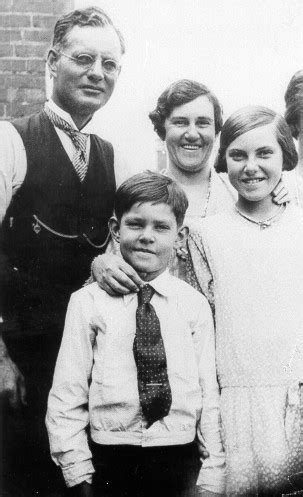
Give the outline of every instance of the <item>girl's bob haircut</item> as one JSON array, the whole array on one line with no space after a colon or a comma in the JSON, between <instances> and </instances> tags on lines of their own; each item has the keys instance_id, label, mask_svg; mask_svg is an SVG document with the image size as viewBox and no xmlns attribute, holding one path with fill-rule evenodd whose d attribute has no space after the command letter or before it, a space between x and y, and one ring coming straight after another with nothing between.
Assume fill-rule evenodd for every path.
<instances>
[{"instance_id":1,"label":"girl's bob haircut","mask_svg":"<svg viewBox=\"0 0 303 497\"><path fill-rule=\"evenodd\" d=\"M221 132L220 141L220 146L215 165L216 172L227 172L226 155L226 151L230 144L238 137L247 132L256 128L268 125L272 125L277 141L282 150L283 156L283 170L290 170L294 169L298 161L298 157L290 129L285 120L281 115L268 108L260 106L249 106L240 109L231 115L224 124Z\"/></svg>"}]
</instances>

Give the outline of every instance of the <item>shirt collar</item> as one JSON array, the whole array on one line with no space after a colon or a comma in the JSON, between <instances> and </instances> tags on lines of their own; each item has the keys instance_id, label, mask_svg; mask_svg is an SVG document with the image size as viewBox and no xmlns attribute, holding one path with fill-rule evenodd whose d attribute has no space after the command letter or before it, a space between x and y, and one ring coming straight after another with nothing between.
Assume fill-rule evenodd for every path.
<instances>
[{"instance_id":1,"label":"shirt collar","mask_svg":"<svg viewBox=\"0 0 303 497\"><path fill-rule=\"evenodd\" d=\"M60 117L66 121L72 128L78 131L79 131L70 114L61 108L50 98L46 103L45 101L45 106L47 106ZM81 129L81 133L90 134L93 132L89 130L90 126L90 120L85 126L85 127Z\"/></svg>"},{"instance_id":2,"label":"shirt collar","mask_svg":"<svg viewBox=\"0 0 303 497\"><path fill-rule=\"evenodd\" d=\"M167 268L164 272L154 279L146 283L151 285L154 288L155 292L164 297L168 297L173 294L173 286L171 280L171 276ZM124 302L126 306L130 304L136 297L137 293L131 293L123 296Z\"/></svg>"}]
</instances>

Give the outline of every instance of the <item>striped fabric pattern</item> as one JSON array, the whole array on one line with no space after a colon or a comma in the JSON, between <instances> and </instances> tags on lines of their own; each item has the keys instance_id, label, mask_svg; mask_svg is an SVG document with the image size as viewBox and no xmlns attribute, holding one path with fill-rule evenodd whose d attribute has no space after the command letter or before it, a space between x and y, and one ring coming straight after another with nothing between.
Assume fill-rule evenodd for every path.
<instances>
[{"instance_id":1,"label":"striped fabric pattern","mask_svg":"<svg viewBox=\"0 0 303 497\"><path fill-rule=\"evenodd\" d=\"M76 151L72 159L72 163L75 170L81 182L85 179L86 173L87 173L88 165L86 158L86 152L87 140L89 135L76 130L72 126L50 109L45 106L44 111L54 126L64 131L71 139L76 149Z\"/></svg>"}]
</instances>

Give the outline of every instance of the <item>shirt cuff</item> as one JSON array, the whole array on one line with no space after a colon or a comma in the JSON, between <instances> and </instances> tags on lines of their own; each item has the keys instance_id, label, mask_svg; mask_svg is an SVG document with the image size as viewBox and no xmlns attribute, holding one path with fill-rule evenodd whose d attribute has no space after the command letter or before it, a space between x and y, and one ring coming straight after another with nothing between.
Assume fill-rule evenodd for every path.
<instances>
[{"instance_id":1,"label":"shirt cuff","mask_svg":"<svg viewBox=\"0 0 303 497\"><path fill-rule=\"evenodd\" d=\"M70 466L64 467L62 469L63 476L67 487L72 487L81 483L85 481L90 484L92 484L92 476L95 471L90 458L89 460L78 462Z\"/></svg>"},{"instance_id":2,"label":"shirt cuff","mask_svg":"<svg viewBox=\"0 0 303 497\"><path fill-rule=\"evenodd\" d=\"M225 465L222 467L202 467L199 474L198 479L196 484L199 492L207 491L219 494L225 495L226 480L225 469Z\"/></svg>"}]
</instances>

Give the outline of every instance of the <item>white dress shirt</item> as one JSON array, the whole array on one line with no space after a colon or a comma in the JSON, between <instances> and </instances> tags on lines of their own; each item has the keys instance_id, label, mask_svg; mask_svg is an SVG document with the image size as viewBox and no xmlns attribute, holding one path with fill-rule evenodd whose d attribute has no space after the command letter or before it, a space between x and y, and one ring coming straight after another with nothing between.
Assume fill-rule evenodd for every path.
<instances>
[{"instance_id":1,"label":"white dress shirt","mask_svg":"<svg viewBox=\"0 0 303 497\"><path fill-rule=\"evenodd\" d=\"M0 225L13 196L23 183L27 169L27 162L26 151L21 137L15 127L10 123L6 121L0 121L0 135L1 139L0 158ZM114 168L117 187L130 176L129 169L119 153L115 149L114 158ZM55 127L58 136L67 154L72 161L76 149L70 137L62 130ZM79 130L70 115L59 107L51 100L44 104L47 106L71 125L74 129ZM92 124L90 122L80 131L89 135L93 133ZM90 136L87 141L87 148L86 153L88 159L90 148Z\"/></svg>"},{"instance_id":2,"label":"white dress shirt","mask_svg":"<svg viewBox=\"0 0 303 497\"><path fill-rule=\"evenodd\" d=\"M197 482L201 489L219 493L224 491L225 480L224 469L225 460L220 434L219 397L216 375L214 333L212 314L206 298L184 282L170 275L167 270L149 283L156 289L151 301L158 316L167 357L168 375L172 393L172 404L169 414L148 428L141 412L137 381L137 371L133 353L133 344L136 328L136 310L138 303L136 294L112 297L98 287L97 283L90 284L71 295L62 342L56 365L53 383L49 398L46 422L49 434L52 459L61 467L68 487L85 481L90 482L94 471L87 441L86 427L90 424L90 433L94 443L115 445L126 444L147 447L185 444L193 441L197 435L211 455L204 462Z\"/></svg>"}]
</instances>

